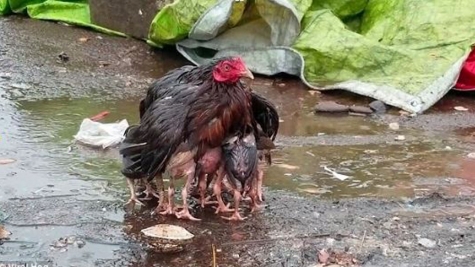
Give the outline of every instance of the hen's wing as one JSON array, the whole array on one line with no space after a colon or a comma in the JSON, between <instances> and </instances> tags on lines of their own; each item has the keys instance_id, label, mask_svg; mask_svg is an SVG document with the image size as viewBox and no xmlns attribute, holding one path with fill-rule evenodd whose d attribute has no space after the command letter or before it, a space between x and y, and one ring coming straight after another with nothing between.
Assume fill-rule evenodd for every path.
<instances>
[{"instance_id":1,"label":"hen's wing","mask_svg":"<svg viewBox=\"0 0 475 267\"><path fill-rule=\"evenodd\" d=\"M132 159L129 163L129 169L134 170L139 169L151 179L158 173L164 171L171 158L178 148L185 140L184 133L185 135L186 117L190 106L188 102L193 100L192 95L195 90L190 90L187 84L175 85L175 89L181 92L174 97L168 97L155 100L147 110L145 111L139 126L134 131L130 131L130 135L125 138L124 143L129 144L119 151L125 157Z\"/></svg>"},{"instance_id":2,"label":"hen's wing","mask_svg":"<svg viewBox=\"0 0 475 267\"><path fill-rule=\"evenodd\" d=\"M174 69L168 72L163 76L159 79L155 80L148 88L146 97L142 100L141 100L139 108L140 114L140 118L142 118L145 112L152 104L155 100L167 97L172 97L178 94L180 89L184 89L176 86L178 85L189 82L188 74L197 67L190 65L186 65L179 68Z\"/></svg>"},{"instance_id":3,"label":"hen's wing","mask_svg":"<svg viewBox=\"0 0 475 267\"><path fill-rule=\"evenodd\" d=\"M259 95L254 92L251 92L252 109L254 118L262 129L263 131L272 141L275 140L279 127L279 116L276 107L268 100L262 96Z\"/></svg>"}]
</instances>

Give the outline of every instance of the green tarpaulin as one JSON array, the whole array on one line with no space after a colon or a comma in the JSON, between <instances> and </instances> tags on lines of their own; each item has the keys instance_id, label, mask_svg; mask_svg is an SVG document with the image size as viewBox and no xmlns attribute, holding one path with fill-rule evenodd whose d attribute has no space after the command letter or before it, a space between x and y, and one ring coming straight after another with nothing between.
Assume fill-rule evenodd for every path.
<instances>
[{"instance_id":1,"label":"green tarpaulin","mask_svg":"<svg viewBox=\"0 0 475 267\"><path fill-rule=\"evenodd\" d=\"M455 83L462 65L475 39L475 0L448 1L444 0L249 0L177 0L172 4L167 6L158 13L150 26L149 41L156 44L174 44L181 54L197 65L219 56L240 54L254 73L269 75L283 72L298 76L310 87L320 90L343 89L378 99L411 112L421 113L438 101ZM4 14L12 11L18 13L25 12L33 18L59 20L107 31L90 23L87 1L0 0L0 12Z\"/></svg>"}]
</instances>

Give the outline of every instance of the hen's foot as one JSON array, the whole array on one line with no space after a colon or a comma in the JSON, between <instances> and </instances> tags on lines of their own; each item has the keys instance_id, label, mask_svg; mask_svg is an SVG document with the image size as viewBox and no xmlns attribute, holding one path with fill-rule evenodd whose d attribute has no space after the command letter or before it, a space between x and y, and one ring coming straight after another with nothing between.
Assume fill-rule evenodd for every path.
<instances>
[{"instance_id":1,"label":"hen's foot","mask_svg":"<svg viewBox=\"0 0 475 267\"><path fill-rule=\"evenodd\" d=\"M231 217L224 217L222 216L220 217L226 220L233 221L242 221L246 219L246 217L242 217L239 212L235 211Z\"/></svg>"}]
</instances>

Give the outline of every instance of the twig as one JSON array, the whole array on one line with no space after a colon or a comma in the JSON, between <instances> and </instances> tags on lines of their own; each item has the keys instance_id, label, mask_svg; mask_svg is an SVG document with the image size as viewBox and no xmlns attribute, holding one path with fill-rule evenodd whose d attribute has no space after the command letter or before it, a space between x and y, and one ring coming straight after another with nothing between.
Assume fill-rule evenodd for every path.
<instances>
[{"instance_id":1,"label":"twig","mask_svg":"<svg viewBox=\"0 0 475 267\"><path fill-rule=\"evenodd\" d=\"M216 245L212 244L212 258L213 258L212 262L212 266L215 267L216 267L216 251L215 246Z\"/></svg>"},{"instance_id":2,"label":"twig","mask_svg":"<svg viewBox=\"0 0 475 267\"><path fill-rule=\"evenodd\" d=\"M358 255L361 251L363 246L363 244L365 240L366 235L366 231L365 229L364 234L362 238L362 242L361 240L359 251L358 249Z\"/></svg>"}]
</instances>

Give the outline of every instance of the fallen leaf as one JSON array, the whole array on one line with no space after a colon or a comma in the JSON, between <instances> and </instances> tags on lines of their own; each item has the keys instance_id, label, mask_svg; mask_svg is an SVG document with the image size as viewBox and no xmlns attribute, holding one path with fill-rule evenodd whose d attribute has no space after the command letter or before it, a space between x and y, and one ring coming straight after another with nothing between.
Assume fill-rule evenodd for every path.
<instances>
[{"instance_id":1,"label":"fallen leaf","mask_svg":"<svg viewBox=\"0 0 475 267\"><path fill-rule=\"evenodd\" d=\"M160 224L141 230L141 232L146 236L166 239L175 240L186 240L190 239L194 237L194 235L189 232L184 228L179 226L166 224Z\"/></svg>"},{"instance_id":2,"label":"fallen leaf","mask_svg":"<svg viewBox=\"0 0 475 267\"><path fill-rule=\"evenodd\" d=\"M458 111L469 111L467 110L469 109L462 106L455 106L454 109Z\"/></svg>"},{"instance_id":3,"label":"fallen leaf","mask_svg":"<svg viewBox=\"0 0 475 267\"><path fill-rule=\"evenodd\" d=\"M324 249L323 249L318 252L318 259L319 263L327 263L328 260L330 256L328 252Z\"/></svg>"},{"instance_id":4,"label":"fallen leaf","mask_svg":"<svg viewBox=\"0 0 475 267\"><path fill-rule=\"evenodd\" d=\"M83 38L79 38L79 41L84 43L85 42L86 42L90 39L86 37L81 37Z\"/></svg>"},{"instance_id":5,"label":"fallen leaf","mask_svg":"<svg viewBox=\"0 0 475 267\"><path fill-rule=\"evenodd\" d=\"M273 164L279 167L291 170L299 169L300 167L292 165L282 163L280 164Z\"/></svg>"},{"instance_id":6,"label":"fallen leaf","mask_svg":"<svg viewBox=\"0 0 475 267\"><path fill-rule=\"evenodd\" d=\"M8 239L9 237L12 233L8 231L4 228L5 227L0 225L0 240L4 239Z\"/></svg>"},{"instance_id":7,"label":"fallen leaf","mask_svg":"<svg viewBox=\"0 0 475 267\"><path fill-rule=\"evenodd\" d=\"M16 162L16 160L14 159L2 158L4 159L0 159L0 165L9 164Z\"/></svg>"}]
</instances>

